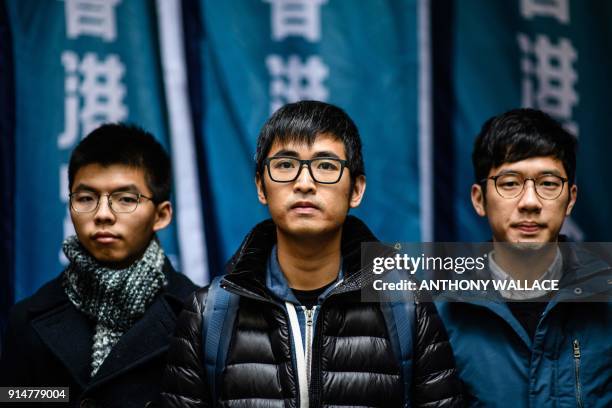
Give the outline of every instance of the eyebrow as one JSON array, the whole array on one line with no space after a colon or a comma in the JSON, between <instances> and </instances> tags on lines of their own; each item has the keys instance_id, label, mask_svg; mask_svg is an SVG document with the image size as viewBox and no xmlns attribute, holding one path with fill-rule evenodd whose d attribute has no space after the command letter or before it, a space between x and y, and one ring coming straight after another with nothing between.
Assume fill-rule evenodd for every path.
<instances>
[{"instance_id":1,"label":"eyebrow","mask_svg":"<svg viewBox=\"0 0 612 408\"><path fill-rule=\"evenodd\" d=\"M312 157L313 159L316 158L333 158L340 159L340 158L336 153L329 151L320 151L315 153ZM300 156L299 155L296 151L283 149L275 153L272 157L286 156L298 158Z\"/></svg>"},{"instance_id":2,"label":"eyebrow","mask_svg":"<svg viewBox=\"0 0 612 408\"><path fill-rule=\"evenodd\" d=\"M537 176L548 175L554 175L559 177L563 177L560 171L556 169L547 169L541 171L537 173ZM514 170L509 169L507 170L501 171L498 175L514 174L518 174L522 176L525 176L522 172Z\"/></svg>"},{"instance_id":3,"label":"eyebrow","mask_svg":"<svg viewBox=\"0 0 612 408\"><path fill-rule=\"evenodd\" d=\"M112 193L117 192L133 192L140 193L140 191L136 185L132 184L127 184L129 185L121 186L112 190ZM95 193L99 193L99 190L95 188L84 183L80 183L75 187L75 191L90 191Z\"/></svg>"}]
</instances>

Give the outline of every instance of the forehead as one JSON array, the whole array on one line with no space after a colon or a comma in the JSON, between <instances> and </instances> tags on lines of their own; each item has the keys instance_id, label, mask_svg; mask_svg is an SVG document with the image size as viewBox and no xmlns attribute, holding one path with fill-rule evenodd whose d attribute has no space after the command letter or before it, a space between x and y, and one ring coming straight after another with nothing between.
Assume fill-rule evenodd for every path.
<instances>
[{"instance_id":1,"label":"forehead","mask_svg":"<svg viewBox=\"0 0 612 408\"><path fill-rule=\"evenodd\" d=\"M75 175L73 183L73 189L83 185L101 191L111 191L132 186L136 187L141 193L145 193L149 192L146 183L144 170L140 168L117 164L113 165L105 166L98 164L90 164L80 168Z\"/></svg>"},{"instance_id":2,"label":"forehead","mask_svg":"<svg viewBox=\"0 0 612 408\"><path fill-rule=\"evenodd\" d=\"M306 158L311 157L320 152L328 152L333 153L340 158L345 159L346 155L344 144L341 140L332 135L326 134L318 134L311 146L306 143L297 141L281 142L277 137L274 141L268 154L269 157L283 151L289 151L296 152L300 158Z\"/></svg>"},{"instance_id":3,"label":"forehead","mask_svg":"<svg viewBox=\"0 0 612 408\"><path fill-rule=\"evenodd\" d=\"M498 167L492 168L489 172L489 177L503 172L516 172L528 176L533 176L541 174L550 173L557 174L565 178L567 175L562 162L557 158L550 156L545 156L541 157L534 157L510 163L504 163Z\"/></svg>"}]
</instances>

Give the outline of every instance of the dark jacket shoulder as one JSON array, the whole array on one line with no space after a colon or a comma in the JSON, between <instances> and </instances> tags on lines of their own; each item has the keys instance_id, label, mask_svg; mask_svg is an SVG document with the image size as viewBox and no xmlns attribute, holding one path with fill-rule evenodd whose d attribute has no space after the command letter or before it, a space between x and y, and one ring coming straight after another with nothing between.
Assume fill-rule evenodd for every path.
<instances>
[{"instance_id":1,"label":"dark jacket shoulder","mask_svg":"<svg viewBox=\"0 0 612 408\"><path fill-rule=\"evenodd\" d=\"M185 300L197 287L185 276L175 271L167 260L163 268L168 282L164 289L151 304L141 319L120 338L95 377L90 376L90 363L94 329L94 323L75 308L64 293L61 274L45 284L31 296L15 304L11 311L0 361L0 385L47 385L68 386L77 406L81 399L93 399L105 407L112 401L122 401L122 407L141 406L157 397L169 340L175 328L176 321Z\"/></svg>"}]
</instances>

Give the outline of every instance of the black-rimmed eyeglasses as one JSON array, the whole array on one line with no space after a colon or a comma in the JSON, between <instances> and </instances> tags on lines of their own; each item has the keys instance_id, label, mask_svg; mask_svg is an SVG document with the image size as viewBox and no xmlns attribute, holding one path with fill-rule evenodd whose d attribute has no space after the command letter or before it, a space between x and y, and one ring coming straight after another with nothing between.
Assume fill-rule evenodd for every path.
<instances>
[{"instance_id":1,"label":"black-rimmed eyeglasses","mask_svg":"<svg viewBox=\"0 0 612 408\"><path fill-rule=\"evenodd\" d=\"M304 160L298 159L294 157L284 156L269 157L265 161L269 176L274 182L291 182L296 180L299 176L304 166L307 166L310 176L315 182L325 184L335 184L341 179L344 168L347 167L347 160L343 160L335 158L326 158L326 157Z\"/></svg>"}]
</instances>

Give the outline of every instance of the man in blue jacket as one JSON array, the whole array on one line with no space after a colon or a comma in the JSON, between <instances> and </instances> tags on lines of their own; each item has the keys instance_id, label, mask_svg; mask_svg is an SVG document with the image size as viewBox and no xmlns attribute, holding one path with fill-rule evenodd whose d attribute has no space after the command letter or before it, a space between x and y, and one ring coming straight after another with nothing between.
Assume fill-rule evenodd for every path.
<instances>
[{"instance_id":1,"label":"man in blue jacket","mask_svg":"<svg viewBox=\"0 0 612 408\"><path fill-rule=\"evenodd\" d=\"M593 302L590 296L597 295L599 300L610 294L612 279L610 266L580 250L554 245L554 251L544 251L546 255L528 263L519 257L510 258L509 245L552 243L564 240L559 234L565 219L571 212L576 202L577 188L574 182L575 176L577 140L547 115L534 109L517 109L492 118L485 123L475 142L472 159L476 178L470 193L475 211L489 221L495 251L489 257L488 272L493 279L538 281L559 280L560 291L543 291L498 293L497 300L458 302L437 302L438 310L447 328L460 376L464 383L472 406L502 407L612 407L612 305L608 302Z\"/></svg>"}]
</instances>

